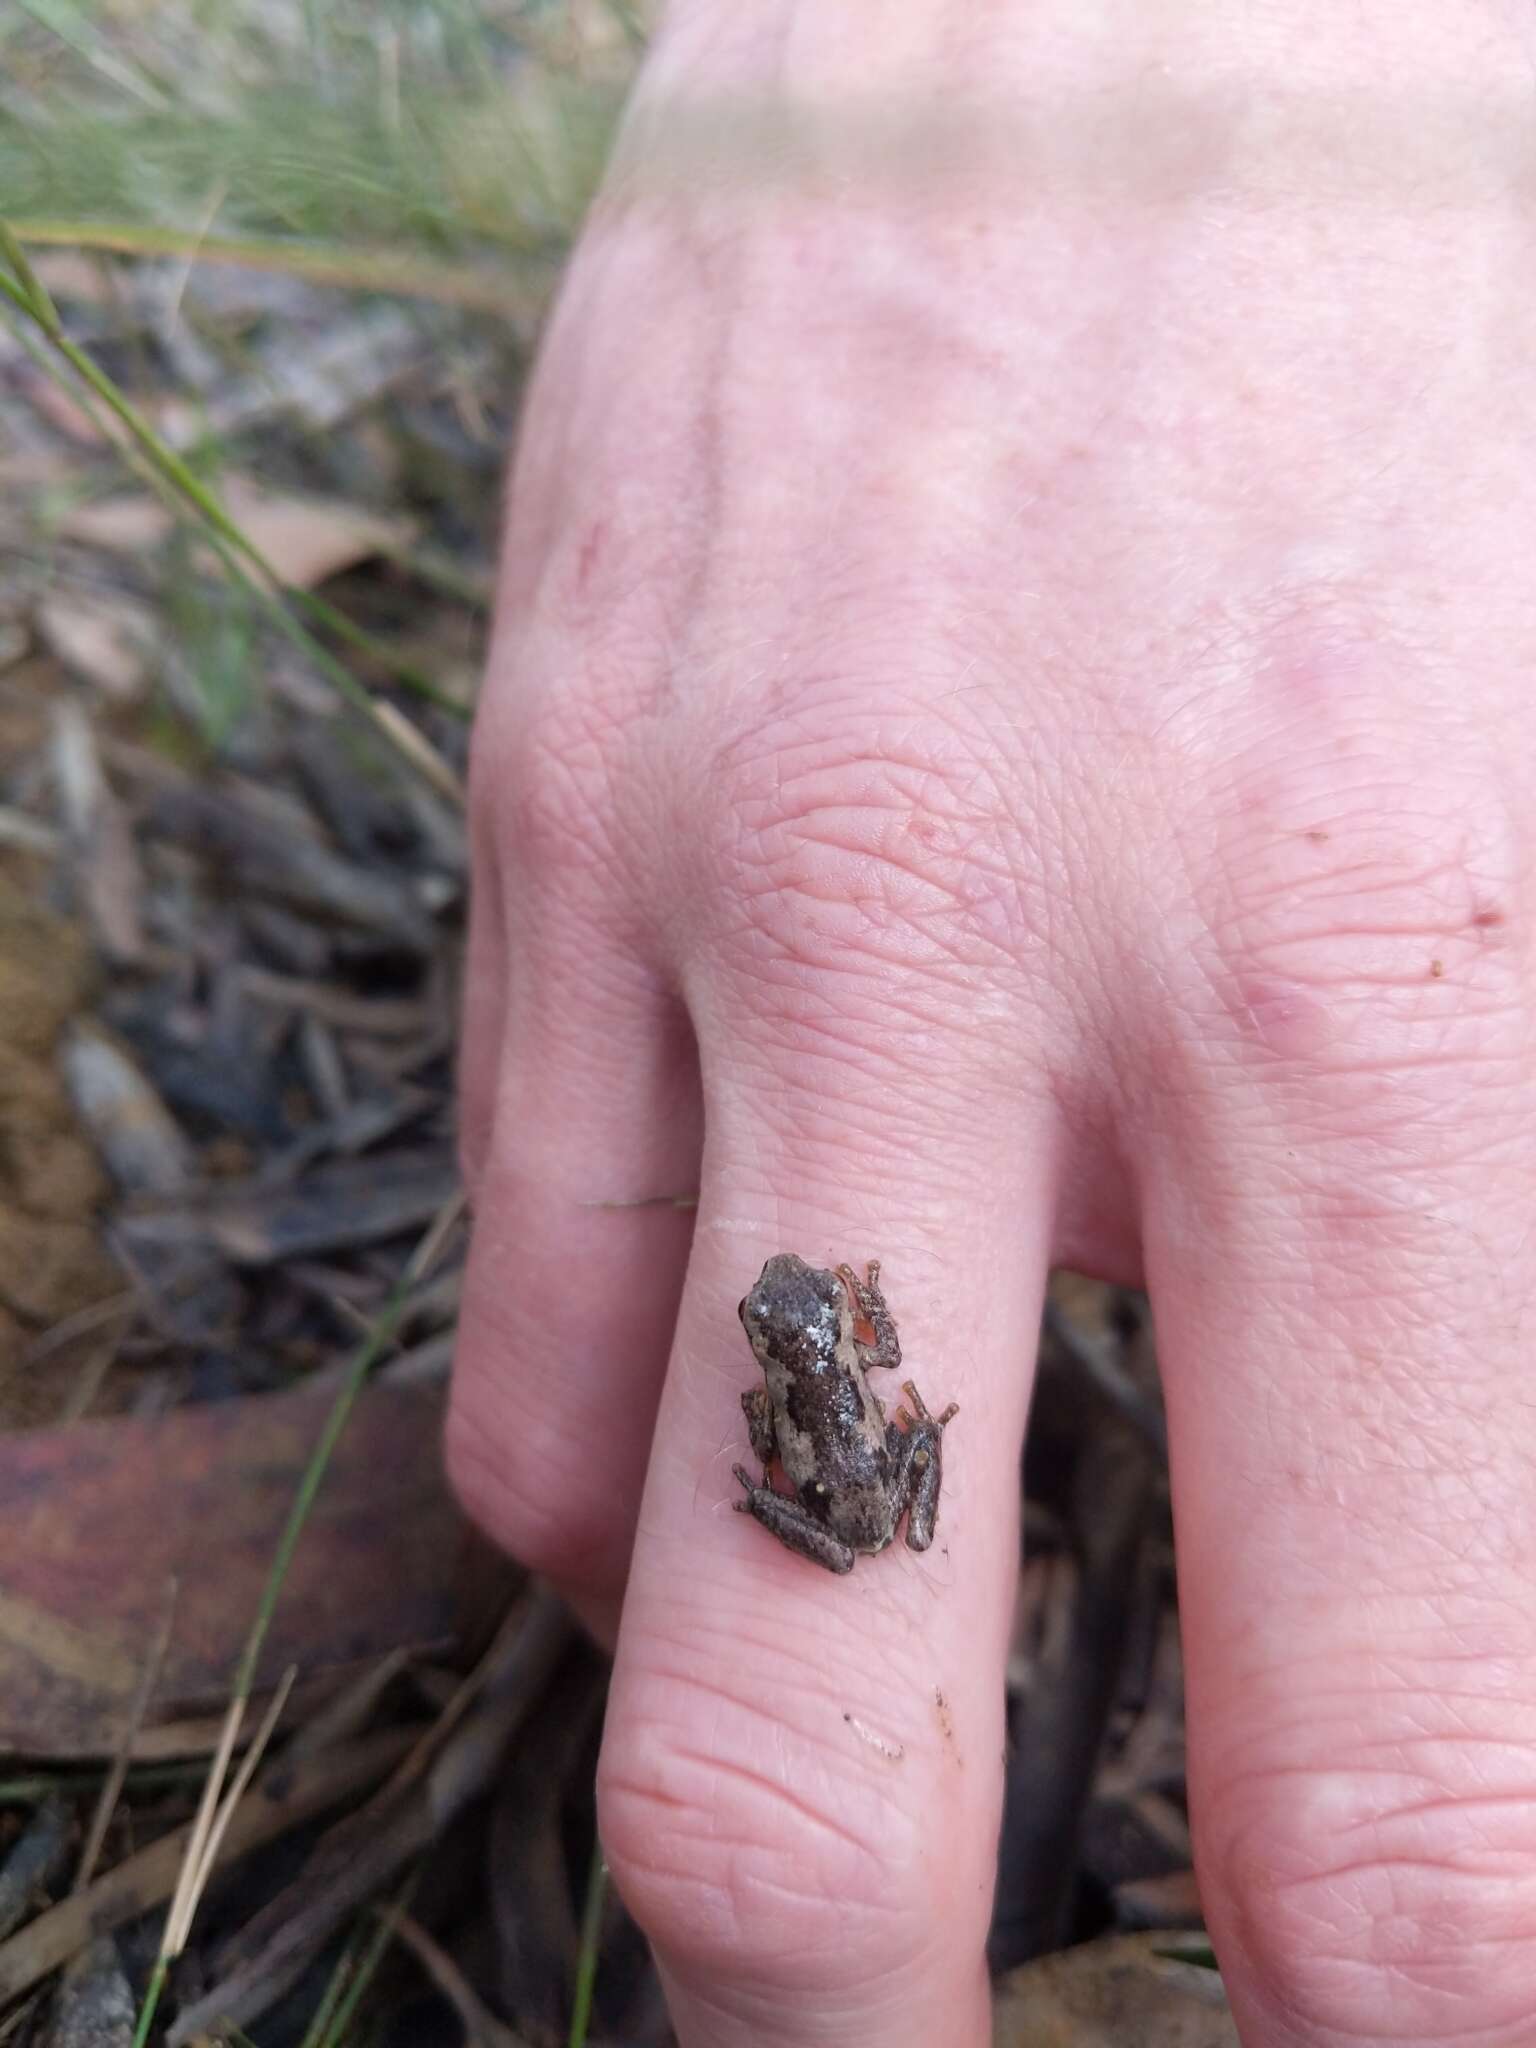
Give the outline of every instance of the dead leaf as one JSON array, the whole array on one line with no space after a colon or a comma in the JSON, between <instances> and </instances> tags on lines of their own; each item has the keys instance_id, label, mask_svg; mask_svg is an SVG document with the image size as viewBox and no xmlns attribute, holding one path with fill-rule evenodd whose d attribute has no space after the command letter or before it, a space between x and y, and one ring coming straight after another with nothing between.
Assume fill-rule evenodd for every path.
<instances>
[{"instance_id":1,"label":"dead leaf","mask_svg":"<svg viewBox=\"0 0 1536 2048\"><path fill-rule=\"evenodd\" d=\"M120 1190L134 1194L173 1194L186 1186L193 1176L194 1150L157 1092L124 1046L93 1022L80 1021L65 1035L62 1068L76 1108Z\"/></svg>"},{"instance_id":2,"label":"dead leaf","mask_svg":"<svg viewBox=\"0 0 1536 2048\"><path fill-rule=\"evenodd\" d=\"M142 956L145 938L143 920L144 880L127 813L107 781L91 721L81 704L71 698L63 700L55 712L52 753L55 778L70 844L79 890L100 947L109 960L134 965Z\"/></svg>"},{"instance_id":3,"label":"dead leaf","mask_svg":"<svg viewBox=\"0 0 1536 2048\"><path fill-rule=\"evenodd\" d=\"M385 517L340 500L301 497L268 491L248 478L230 476L223 485L225 507L285 583L307 589L381 552L407 547L416 536L416 522L402 517Z\"/></svg>"},{"instance_id":4,"label":"dead leaf","mask_svg":"<svg viewBox=\"0 0 1536 2048\"><path fill-rule=\"evenodd\" d=\"M1052 1954L1009 1973L995 1988L993 2048L1239 2048L1239 2038L1216 1972L1165 1956L1179 1938L1162 1934L1109 1937Z\"/></svg>"},{"instance_id":5,"label":"dead leaf","mask_svg":"<svg viewBox=\"0 0 1536 2048\"><path fill-rule=\"evenodd\" d=\"M143 553L159 546L167 539L175 526L175 515L159 498L142 493L116 495L75 506L60 522L59 530L63 538L117 552Z\"/></svg>"},{"instance_id":6,"label":"dead leaf","mask_svg":"<svg viewBox=\"0 0 1536 2048\"><path fill-rule=\"evenodd\" d=\"M59 1756L106 1753L118 1742L171 1575L181 1584L175 1632L145 1723L222 1706L301 1472L329 1405L303 1393L193 1406L157 1419L116 1418L0 1437L0 1502L4 1502L0 1573L0 1748ZM419 1390L376 1387L365 1392L343 1438L288 1576L264 1657L264 1674L296 1662L305 1676L372 1660L400 1645L441 1645L454 1638L466 1587L467 1531L440 1472L437 1400Z\"/></svg>"},{"instance_id":7,"label":"dead leaf","mask_svg":"<svg viewBox=\"0 0 1536 2048\"><path fill-rule=\"evenodd\" d=\"M309 589L380 552L404 548L416 538L417 523L405 517L386 517L343 500L295 495L271 490L249 477L229 473L221 479L217 491L226 510L275 571L282 583ZM142 493L120 495L75 508L60 524L63 537L116 552L140 553L162 545L175 525L174 515L157 497ZM213 574L218 566L210 553L203 564Z\"/></svg>"},{"instance_id":8,"label":"dead leaf","mask_svg":"<svg viewBox=\"0 0 1536 2048\"><path fill-rule=\"evenodd\" d=\"M149 675L148 649L154 639L149 617L144 608L125 600L107 601L99 597L85 600L73 592L51 596L37 607L36 622L41 639L67 668L117 702L133 701L143 690Z\"/></svg>"}]
</instances>

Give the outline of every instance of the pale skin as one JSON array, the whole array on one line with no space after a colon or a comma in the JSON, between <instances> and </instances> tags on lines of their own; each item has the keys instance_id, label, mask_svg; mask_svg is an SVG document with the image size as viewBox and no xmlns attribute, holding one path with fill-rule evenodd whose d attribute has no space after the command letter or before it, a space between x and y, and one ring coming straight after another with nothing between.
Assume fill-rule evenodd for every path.
<instances>
[{"instance_id":1,"label":"pale skin","mask_svg":"<svg viewBox=\"0 0 1536 2048\"><path fill-rule=\"evenodd\" d=\"M1010 0L682 0L648 65L620 158L553 320L515 463L501 602L474 759L475 874L464 1059L464 1146L477 1220L447 1451L470 1508L617 1642L598 1806L614 1878L656 1947L684 2048L981 2048L1022 1433L1043 1285L1053 1260L1151 1288L1166 1383L1189 1692L1192 1818L1207 1914L1247 2048L1515 2048L1536 2038L1536 973L1536 311L1529 112L1536 18L1497 2ZM818 1571L733 1508L753 1363L735 1308L769 1255L791 1249L820 1267L877 1257L918 1382L953 1401L938 1541ZM698 1189L698 1208L603 1206Z\"/></svg>"}]
</instances>

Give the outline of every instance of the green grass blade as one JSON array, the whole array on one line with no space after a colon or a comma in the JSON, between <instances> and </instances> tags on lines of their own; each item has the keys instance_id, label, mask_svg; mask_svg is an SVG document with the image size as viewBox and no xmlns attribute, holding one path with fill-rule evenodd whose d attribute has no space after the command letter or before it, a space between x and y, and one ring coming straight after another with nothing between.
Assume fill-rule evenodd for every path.
<instances>
[{"instance_id":1,"label":"green grass blade","mask_svg":"<svg viewBox=\"0 0 1536 2048\"><path fill-rule=\"evenodd\" d=\"M340 2048L350 2031L360 2005L394 1936L394 1928L390 1917L381 1915L357 1963L352 1980L337 2007L329 2027L318 2043L318 2048ZM401 1912L407 1908L414 1893L419 1871L413 1870L398 1891L394 1903Z\"/></svg>"},{"instance_id":2,"label":"green grass blade","mask_svg":"<svg viewBox=\"0 0 1536 2048\"><path fill-rule=\"evenodd\" d=\"M8 223L0 218L0 254L10 266L23 297L17 300L53 340L62 332L62 322L50 296L30 264L22 244Z\"/></svg>"},{"instance_id":3,"label":"green grass blade","mask_svg":"<svg viewBox=\"0 0 1536 2048\"><path fill-rule=\"evenodd\" d=\"M589 2029L598 1958L598 1947L608 1874L600 1842L595 1842L588 1879L582 1921L570 2027L567 2048L586 2048Z\"/></svg>"}]
</instances>

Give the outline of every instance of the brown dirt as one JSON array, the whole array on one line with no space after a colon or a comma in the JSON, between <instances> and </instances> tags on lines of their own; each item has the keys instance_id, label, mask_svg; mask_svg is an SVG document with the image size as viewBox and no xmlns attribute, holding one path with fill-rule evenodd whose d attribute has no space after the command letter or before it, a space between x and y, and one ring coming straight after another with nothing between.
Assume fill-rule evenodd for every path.
<instances>
[{"instance_id":1,"label":"brown dirt","mask_svg":"<svg viewBox=\"0 0 1536 2048\"><path fill-rule=\"evenodd\" d=\"M122 1289L123 1277L102 1244L94 1214L106 1191L102 1170L76 1122L57 1064L58 1037L69 1019L85 1001L90 979L88 952L78 930L39 906L19 885L0 874L0 1422L33 1423L58 1412L58 1379L24 1374L21 1364L33 1339L56 1322Z\"/></svg>"}]
</instances>

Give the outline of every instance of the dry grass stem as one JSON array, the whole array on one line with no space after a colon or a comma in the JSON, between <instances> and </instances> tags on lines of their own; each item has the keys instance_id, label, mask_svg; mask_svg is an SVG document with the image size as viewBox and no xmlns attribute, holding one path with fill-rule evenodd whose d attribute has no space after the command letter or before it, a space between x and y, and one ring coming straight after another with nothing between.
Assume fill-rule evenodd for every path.
<instances>
[{"instance_id":1,"label":"dry grass stem","mask_svg":"<svg viewBox=\"0 0 1536 2048\"><path fill-rule=\"evenodd\" d=\"M82 1851L74 1885L77 1894L90 1884L133 1755L134 1745L167 1654L173 1630L179 1585L174 1577L167 1582L163 1614L125 1723L123 1735L100 1793Z\"/></svg>"}]
</instances>

